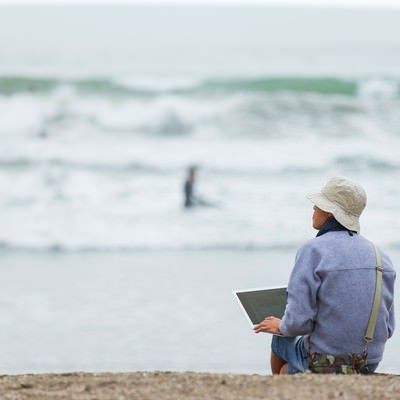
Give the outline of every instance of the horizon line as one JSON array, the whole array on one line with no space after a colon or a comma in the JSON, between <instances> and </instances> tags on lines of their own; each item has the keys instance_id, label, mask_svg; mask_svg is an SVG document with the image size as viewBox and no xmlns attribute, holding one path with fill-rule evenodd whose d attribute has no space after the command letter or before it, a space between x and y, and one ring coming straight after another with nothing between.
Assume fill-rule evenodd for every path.
<instances>
[{"instance_id":1,"label":"horizon line","mask_svg":"<svg viewBox=\"0 0 400 400\"><path fill-rule=\"evenodd\" d=\"M155 6L166 7L222 7L226 8L233 7L246 7L285 8L287 7L335 9L400 9L400 1L394 0L334 0L247 0L168 0L90 0L8 0L0 0L0 6L99 6L130 6L151 7Z\"/></svg>"}]
</instances>

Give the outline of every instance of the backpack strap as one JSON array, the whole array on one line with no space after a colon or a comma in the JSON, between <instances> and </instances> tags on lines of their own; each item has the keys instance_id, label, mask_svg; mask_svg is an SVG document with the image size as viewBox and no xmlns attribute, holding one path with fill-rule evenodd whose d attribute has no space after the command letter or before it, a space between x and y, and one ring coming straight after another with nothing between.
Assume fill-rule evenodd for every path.
<instances>
[{"instance_id":1,"label":"backpack strap","mask_svg":"<svg viewBox=\"0 0 400 400\"><path fill-rule=\"evenodd\" d=\"M377 318L380 304L382 289L382 282L383 268L381 254L377 246L373 244L375 252L376 258L376 280L374 300L370 316L364 338L367 344L373 340Z\"/></svg>"}]
</instances>

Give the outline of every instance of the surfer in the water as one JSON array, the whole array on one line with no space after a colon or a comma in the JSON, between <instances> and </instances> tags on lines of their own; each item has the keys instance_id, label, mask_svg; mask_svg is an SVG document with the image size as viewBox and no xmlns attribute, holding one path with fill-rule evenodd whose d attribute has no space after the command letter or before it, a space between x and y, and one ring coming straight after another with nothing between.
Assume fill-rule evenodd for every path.
<instances>
[{"instance_id":1,"label":"surfer in the water","mask_svg":"<svg viewBox=\"0 0 400 400\"><path fill-rule=\"evenodd\" d=\"M195 194L195 185L197 173L197 169L194 165L188 168L187 173L185 180L184 187L184 207L187 209L197 206L205 207L220 208L221 206L220 204L215 202L211 202L200 197Z\"/></svg>"},{"instance_id":2,"label":"surfer in the water","mask_svg":"<svg viewBox=\"0 0 400 400\"><path fill-rule=\"evenodd\" d=\"M197 203L197 200L194 194L194 187L196 176L196 168L192 166L193 167L189 167L186 179L184 185L184 206L187 208L191 207Z\"/></svg>"}]
</instances>

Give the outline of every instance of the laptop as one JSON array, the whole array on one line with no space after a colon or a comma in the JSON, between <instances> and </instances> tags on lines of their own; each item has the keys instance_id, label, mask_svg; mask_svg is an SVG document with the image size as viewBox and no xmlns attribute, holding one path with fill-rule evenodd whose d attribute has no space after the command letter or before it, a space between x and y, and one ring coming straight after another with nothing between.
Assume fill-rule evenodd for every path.
<instances>
[{"instance_id":1,"label":"laptop","mask_svg":"<svg viewBox=\"0 0 400 400\"><path fill-rule=\"evenodd\" d=\"M287 301L286 286L281 287L276 287L256 289L238 290L234 291L234 294L244 312L247 319L252 327L263 321L266 317L273 316L281 319L284 313Z\"/></svg>"}]
</instances>

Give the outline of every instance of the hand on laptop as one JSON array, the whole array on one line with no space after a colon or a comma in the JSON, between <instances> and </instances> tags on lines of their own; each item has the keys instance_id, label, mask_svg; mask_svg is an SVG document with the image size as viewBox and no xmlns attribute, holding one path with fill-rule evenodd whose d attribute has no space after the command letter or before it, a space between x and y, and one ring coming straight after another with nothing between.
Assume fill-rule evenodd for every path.
<instances>
[{"instance_id":1,"label":"hand on laptop","mask_svg":"<svg viewBox=\"0 0 400 400\"><path fill-rule=\"evenodd\" d=\"M266 333L270 333L278 335L282 335L281 334L279 327L281 322L281 319L271 316L266 318L263 321L257 325L254 326L254 329L255 333L265 332Z\"/></svg>"}]
</instances>

